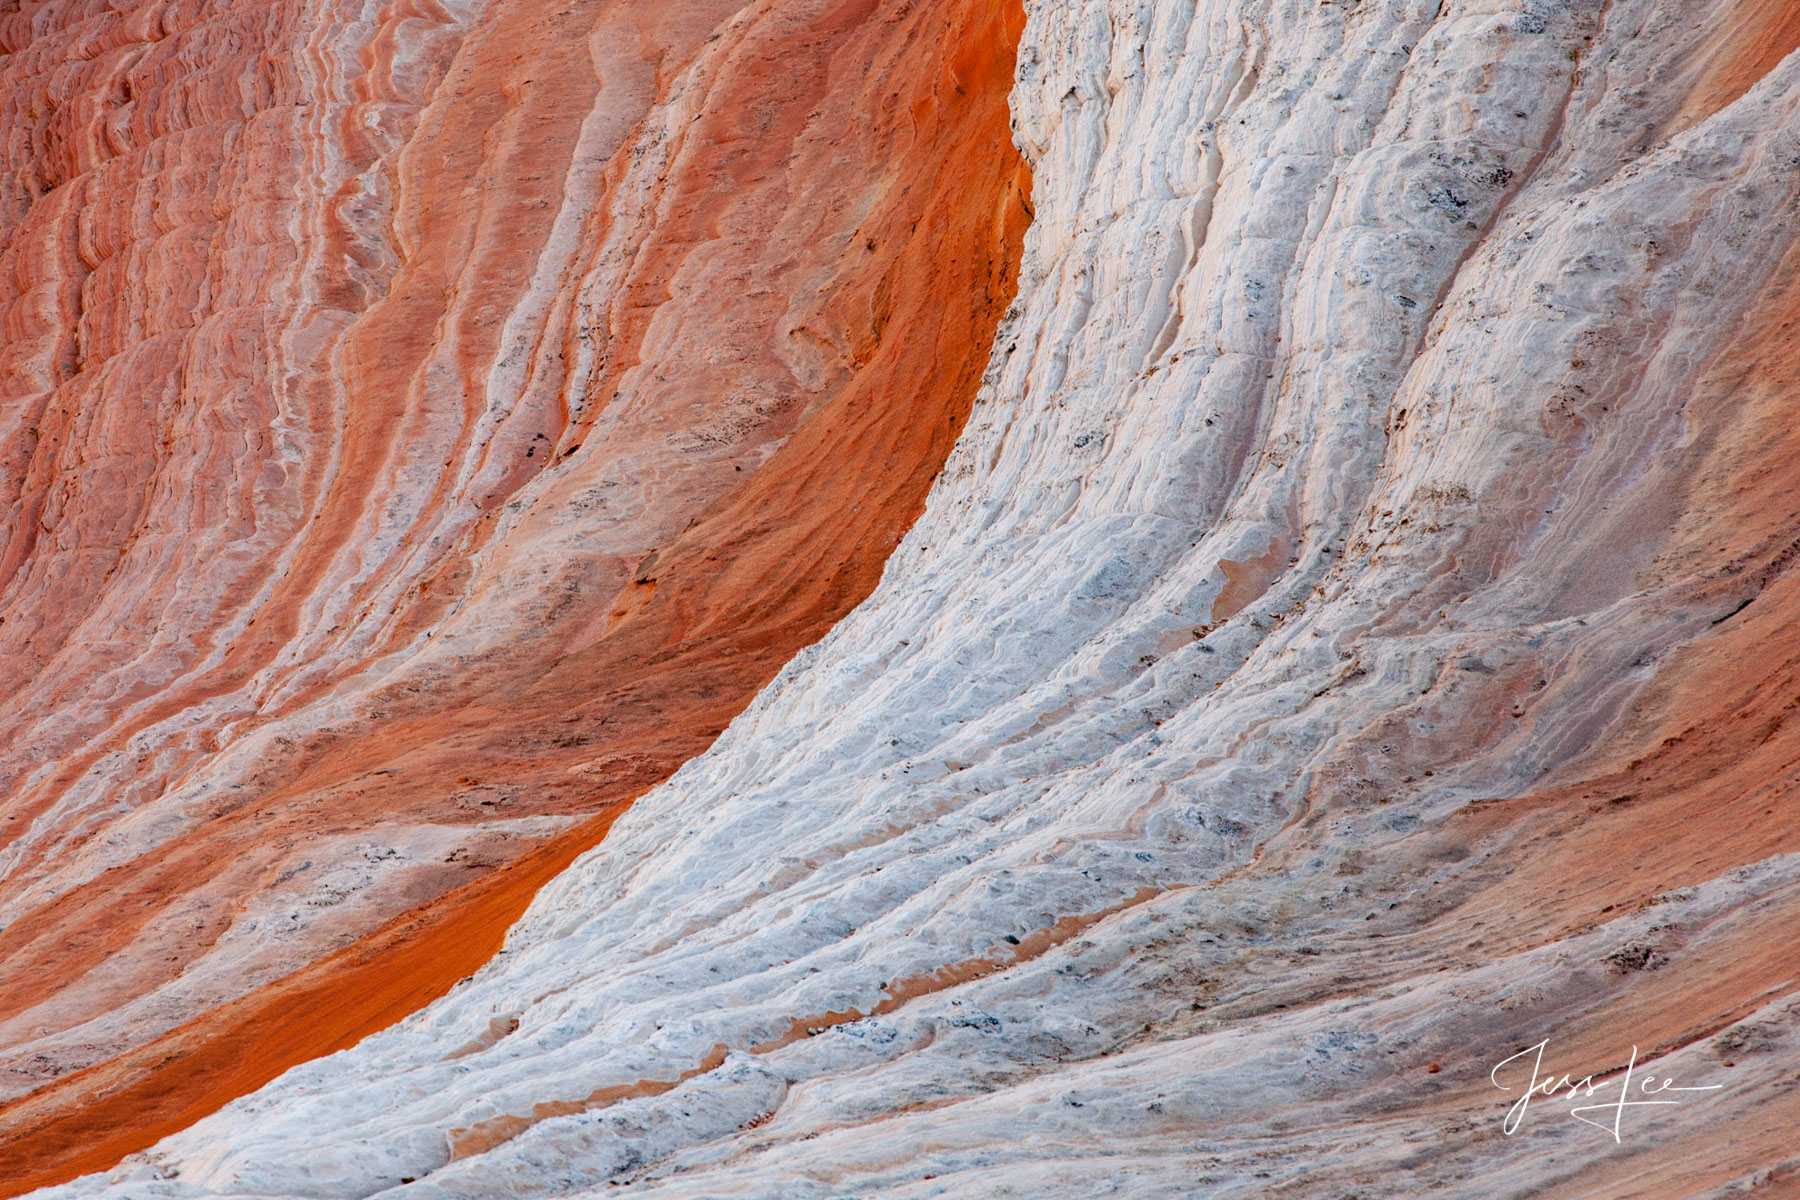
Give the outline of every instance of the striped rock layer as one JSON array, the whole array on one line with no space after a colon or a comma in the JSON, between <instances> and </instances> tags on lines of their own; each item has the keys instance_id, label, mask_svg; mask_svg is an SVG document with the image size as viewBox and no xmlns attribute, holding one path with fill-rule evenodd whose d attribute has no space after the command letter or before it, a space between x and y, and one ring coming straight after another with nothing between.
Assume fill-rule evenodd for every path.
<instances>
[{"instance_id":1,"label":"striped rock layer","mask_svg":"<svg viewBox=\"0 0 1800 1200\"><path fill-rule=\"evenodd\" d=\"M677 0L663 4L29 0L0 9L0 868L0 1117L0 1192L110 1164L298 1063L392 1023L486 961L539 885L600 837L620 806L708 744L784 663L869 593L963 425L1015 278L1031 183L1010 137L1006 102L1023 11L973 0Z\"/></svg>"},{"instance_id":2,"label":"striped rock layer","mask_svg":"<svg viewBox=\"0 0 1800 1200\"><path fill-rule=\"evenodd\" d=\"M643 1197L1681 1197L1795 1193L1800 1035L1800 489L1800 19L1785 5L1719 0L1033 0L1013 67L1012 132L1035 181L1016 304L1000 323L971 417L873 595L789 663L712 745L614 819L604 838L541 889L495 959L421 1011L339 1053L304 1064L114 1168L42 1194L55 1199ZM1504 1124L1527 1083L1514 1056L1541 1043L1545 1071L1702 1088L1599 1129L1545 1096ZM352 539L384 566L412 550Z\"/></svg>"}]
</instances>

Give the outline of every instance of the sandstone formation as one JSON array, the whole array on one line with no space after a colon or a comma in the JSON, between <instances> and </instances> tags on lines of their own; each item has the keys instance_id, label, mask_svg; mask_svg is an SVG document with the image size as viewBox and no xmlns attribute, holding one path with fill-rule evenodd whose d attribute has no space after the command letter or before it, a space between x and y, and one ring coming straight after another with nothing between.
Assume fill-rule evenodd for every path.
<instances>
[{"instance_id":1,"label":"sandstone formation","mask_svg":"<svg viewBox=\"0 0 1800 1200\"><path fill-rule=\"evenodd\" d=\"M0 1190L7 1194L112 1163L299 1062L348 1044L418 1007L489 958L538 885L599 838L621 805L706 745L790 657L868 593L962 426L1014 279L1030 184L1010 138L1006 103L1022 11L964 0L603 5L40 0L0 15L0 328L0 679L0 1100Z\"/></svg>"},{"instance_id":2,"label":"sandstone formation","mask_svg":"<svg viewBox=\"0 0 1800 1200\"><path fill-rule=\"evenodd\" d=\"M1011 97L1012 131L1035 180L1017 303L1000 324L970 421L872 596L790 662L713 744L614 818L603 839L543 888L490 964L411 1017L244 1097L112 1169L42 1193L47 1198L528 1197L1655 1196L1791 1195L1799 1185L1800 940L1800 699L1800 428L1791 417L1800 359L1800 25L1789 6L1709 0L1030 0ZM1650 1076L1708 1090L1625 1114L1618 1139L1546 1099L1509 1133L1494 1067L1540 1041L1556 1073ZM470 579L511 577L491 533ZM439 738L443 770L481 743Z\"/></svg>"}]
</instances>

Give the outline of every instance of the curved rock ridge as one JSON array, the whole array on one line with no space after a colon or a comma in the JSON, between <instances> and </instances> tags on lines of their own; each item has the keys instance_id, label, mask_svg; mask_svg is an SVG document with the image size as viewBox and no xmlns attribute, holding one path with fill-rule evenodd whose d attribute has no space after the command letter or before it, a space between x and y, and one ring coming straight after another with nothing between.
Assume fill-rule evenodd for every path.
<instances>
[{"instance_id":1,"label":"curved rock ridge","mask_svg":"<svg viewBox=\"0 0 1800 1200\"><path fill-rule=\"evenodd\" d=\"M1800 826L1795 807L1800 433L1790 415L1800 354L1800 28L1737 0L1048 0L1031 4L1011 107L1036 183L1017 306L1001 325L971 421L873 596L787 666L715 743L618 817L604 841L542 890L496 960L427 1009L341 1053L304 1065L124 1164L44 1197L665 1197L1722 1196L1793 1188L1800 1025ZM1509 1135L1495 1066L1544 1041L1560 1074L1643 1072L1716 1091L1626 1114L1619 1140L1544 1101Z\"/></svg>"},{"instance_id":2,"label":"curved rock ridge","mask_svg":"<svg viewBox=\"0 0 1800 1200\"><path fill-rule=\"evenodd\" d=\"M0 1193L106 1166L296 1063L344 1046L416 1008L489 959L538 886L600 837L620 806L705 746L790 657L869 593L963 425L1015 279L1031 184L1009 134L1007 100L1023 9L968 0L679 0L661 5L36 0L0 13L0 680L0 1100Z\"/></svg>"}]
</instances>

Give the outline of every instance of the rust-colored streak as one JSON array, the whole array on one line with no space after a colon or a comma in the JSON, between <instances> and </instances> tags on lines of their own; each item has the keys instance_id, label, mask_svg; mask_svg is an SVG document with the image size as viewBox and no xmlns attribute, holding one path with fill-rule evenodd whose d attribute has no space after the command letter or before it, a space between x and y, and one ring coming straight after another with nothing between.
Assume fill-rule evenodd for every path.
<instances>
[{"instance_id":1,"label":"rust-colored streak","mask_svg":"<svg viewBox=\"0 0 1800 1200\"><path fill-rule=\"evenodd\" d=\"M302 456L280 488L240 491L232 518L257 539L209 574L171 552L183 539L167 471L209 496L242 469L277 478L268 458L190 462L175 443L135 464L148 507L102 515L94 495L55 485L59 461L28 444L3 558L6 614L53 605L33 580L60 572L79 603L34 617L41 638L0 626L1 661L34 683L0 722L19 730L79 698L86 705L55 746L17 740L0 773L7 837L49 817L97 770L136 804L210 777L224 781L157 845L20 907L0 936L0 1020L13 1013L77 1031L214 956L247 904L291 876L312 846L344 845L385 826L466 830L471 851L413 865L379 903L339 910L299 952L253 947L241 994L118 1034L95 1060L0 1106L0 1197L104 1168L308 1059L351 1045L439 995L490 957L540 885L600 838L621 808L706 746L776 672L871 591L965 422L1000 316L1013 297L1031 179L1011 144L1007 104L1022 7L969 0L766 4L762 19L708 40L736 4L683 0L655 10L523 2L414 62L405 87L379 72L357 86L417 99L405 149L387 163L400 256L389 262L308 205L346 215L343 196L284 197L293 226L327 228L315 258L288 253L295 291L256 306L256 323L326 292L334 310L281 344L330 348L332 370L299 375L288 401ZM506 354L498 314L525 300L561 196L594 189L568 272L613 282L604 311L583 313L569 283L526 329L536 364L516 415L483 434L490 364ZM65 492L94 544L141 545L155 570L86 555L52 561L34 506ZM121 643L102 658L80 638L108 605L141 621L142 650L157 619L180 631L147 684ZM594 145L615 156L595 183L571 182L596 83L574 48L601 58L605 112L629 115ZM158 754L126 753L162 719L247 688L256 679L277 702L207 714ZM33 842L0 895L81 856L102 823ZM710 89L704 108L658 129L640 127L680 68L697 62ZM277 149L247 163L230 159L242 136L222 128L212 157L234 173L295 174L303 107ZM569 518L642 487L644 512L603 526L599 549L568 536ZM555 836L484 833L484 798L501 797L507 816L570 820ZM275 336L239 338L231 393L261 404L255 354ZM564 367L596 336L608 353L583 390ZM305 35L274 14L233 33L242 43ZM11 230L10 253L68 233L54 222ZM657 178L633 176L664 135L679 140ZM205 603L179 604L187 578L223 581ZM367 59L391 64L402 5ZM219 757L261 728L282 733L235 760ZM122 318L108 354L127 356L139 327ZM187 381L170 405L201 404L205 382ZM368 130L334 133L372 162ZM12 380L39 370L9 346ZM105 677L111 691L85 698L79 681ZM360 562L380 537L390 558Z\"/></svg>"},{"instance_id":2,"label":"rust-colored streak","mask_svg":"<svg viewBox=\"0 0 1800 1200\"><path fill-rule=\"evenodd\" d=\"M467 1158L487 1151L515 1137L537 1123L558 1116L569 1115L635 1098L660 1095L672 1090L688 1080L711 1071L724 1064L730 1049L721 1043L716 1045L695 1066L679 1074L675 1080L641 1080L629 1085L620 1085L596 1090L582 1101L557 1101L536 1103L529 1117L506 1115L482 1121L463 1129L452 1129L448 1135L452 1159Z\"/></svg>"}]
</instances>

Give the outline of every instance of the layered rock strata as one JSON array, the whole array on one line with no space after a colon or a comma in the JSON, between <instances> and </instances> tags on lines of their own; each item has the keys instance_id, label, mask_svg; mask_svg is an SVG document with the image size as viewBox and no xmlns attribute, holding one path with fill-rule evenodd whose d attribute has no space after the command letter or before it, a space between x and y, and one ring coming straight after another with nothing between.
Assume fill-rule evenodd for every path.
<instances>
[{"instance_id":1,"label":"layered rock strata","mask_svg":"<svg viewBox=\"0 0 1800 1200\"><path fill-rule=\"evenodd\" d=\"M1045 1196L1719 1196L1792 1190L1800 1033L1800 834L1794 778L1800 508L1793 501L1800 190L1800 21L1738 0L1079 0L1032 4L1013 91L1014 128L1037 182L1018 307L999 328L988 379L946 470L873 596L785 669L715 744L617 818L605 840L541 892L494 962L431 1007L339 1054L304 1066L118 1168L46 1197ZM1620 1140L1546 1104L1509 1135L1495 1065L1543 1040L1559 1074L1638 1072L1714 1090L1628 1115Z\"/></svg>"},{"instance_id":2,"label":"layered rock strata","mask_svg":"<svg viewBox=\"0 0 1800 1200\"><path fill-rule=\"evenodd\" d=\"M642 4L39 1L0 14L0 506L0 1061L0 1175L7 1193L111 1163L302 1060L342 1047L417 1007L487 960L539 884L600 837L620 806L708 743L782 664L869 592L963 424L1014 278L1030 183L1008 133L1007 93L1023 14L1007 4L698 0Z\"/></svg>"}]
</instances>

